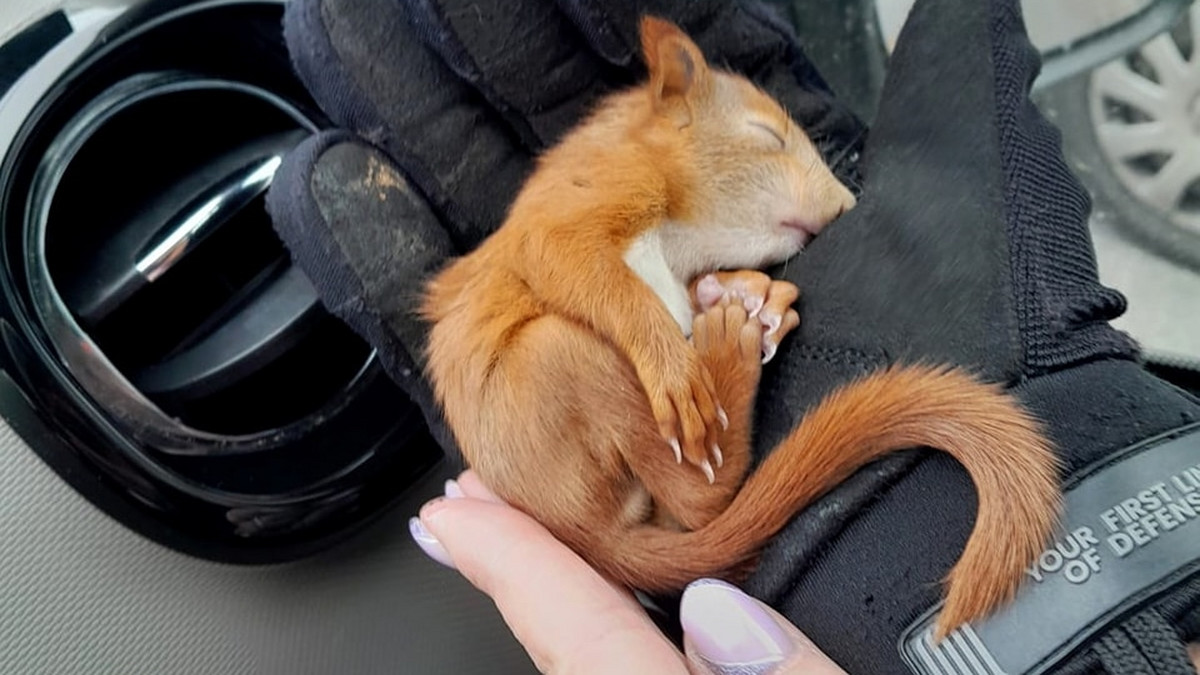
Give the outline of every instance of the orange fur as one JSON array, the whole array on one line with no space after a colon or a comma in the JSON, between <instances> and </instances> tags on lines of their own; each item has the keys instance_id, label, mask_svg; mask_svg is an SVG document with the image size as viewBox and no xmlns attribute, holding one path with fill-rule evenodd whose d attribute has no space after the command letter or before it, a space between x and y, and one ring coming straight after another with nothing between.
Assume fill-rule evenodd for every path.
<instances>
[{"instance_id":1,"label":"orange fur","mask_svg":"<svg viewBox=\"0 0 1200 675\"><path fill-rule=\"evenodd\" d=\"M422 314L432 323L426 368L466 461L498 495L537 518L596 567L623 583L650 591L677 590L701 575L736 576L751 565L759 548L797 512L865 463L893 450L927 445L947 451L967 468L979 493L979 519L961 558L947 579L947 602L938 630L982 616L1010 597L1050 533L1058 505L1055 459L1035 423L1003 391L950 368L894 367L845 386L823 401L749 478L751 414L760 371L758 349L761 327L734 306L702 311L689 326L666 301L699 275L721 268L757 268L789 257L855 201L823 163L812 144L778 104L743 78L708 68L698 48L675 26L647 17L641 30L650 77L644 85L608 98L592 116L545 155L514 203L505 224L483 244L439 273L428 286ZM677 463L668 441L675 440L687 463ZM722 409L730 425L721 429Z\"/></svg>"}]
</instances>

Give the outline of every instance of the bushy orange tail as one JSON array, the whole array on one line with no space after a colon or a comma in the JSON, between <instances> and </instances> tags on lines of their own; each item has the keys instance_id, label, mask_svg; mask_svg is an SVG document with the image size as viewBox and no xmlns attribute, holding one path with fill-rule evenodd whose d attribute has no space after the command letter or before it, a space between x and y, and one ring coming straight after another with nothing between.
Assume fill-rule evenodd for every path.
<instances>
[{"instance_id":1,"label":"bushy orange tail","mask_svg":"<svg viewBox=\"0 0 1200 675\"><path fill-rule=\"evenodd\" d=\"M958 369L913 366L889 368L838 389L815 408L751 475L729 508L703 529L684 533L643 526L623 537L603 538L617 550L599 551L593 558L614 578L650 592L677 590L698 577L724 574L744 567L768 540L800 510L868 462L898 449L928 446L947 452L966 468L979 494L976 524L960 558L945 580L948 595L936 629L939 638L964 622L984 616L1014 596L1025 569L1046 545L1060 509L1057 460L1035 421L1000 387L985 384Z\"/></svg>"}]
</instances>

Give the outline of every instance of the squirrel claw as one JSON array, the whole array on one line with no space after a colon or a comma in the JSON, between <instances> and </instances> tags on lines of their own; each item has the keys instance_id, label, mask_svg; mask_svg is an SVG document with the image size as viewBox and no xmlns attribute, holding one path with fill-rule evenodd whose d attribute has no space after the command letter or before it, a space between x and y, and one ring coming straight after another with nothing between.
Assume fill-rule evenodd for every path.
<instances>
[{"instance_id":1,"label":"squirrel claw","mask_svg":"<svg viewBox=\"0 0 1200 675\"><path fill-rule=\"evenodd\" d=\"M672 438L669 442L674 454L677 463L681 465L683 460L682 449L679 440L676 438Z\"/></svg>"}]
</instances>

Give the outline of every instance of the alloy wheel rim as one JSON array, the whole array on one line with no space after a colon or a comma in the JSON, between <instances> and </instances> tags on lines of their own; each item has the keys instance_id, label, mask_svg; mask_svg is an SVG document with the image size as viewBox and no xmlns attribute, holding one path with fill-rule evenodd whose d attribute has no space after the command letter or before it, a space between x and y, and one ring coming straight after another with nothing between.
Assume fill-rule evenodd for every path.
<instances>
[{"instance_id":1,"label":"alloy wheel rim","mask_svg":"<svg viewBox=\"0 0 1200 675\"><path fill-rule=\"evenodd\" d=\"M1193 6L1175 29L1156 37L1128 56L1108 63L1092 72L1089 90L1089 107L1099 149L1120 182L1134 197L1159 214L1171 225L1200 237L1200 44L1200 7Z\"/></svg>"}]
</instances>

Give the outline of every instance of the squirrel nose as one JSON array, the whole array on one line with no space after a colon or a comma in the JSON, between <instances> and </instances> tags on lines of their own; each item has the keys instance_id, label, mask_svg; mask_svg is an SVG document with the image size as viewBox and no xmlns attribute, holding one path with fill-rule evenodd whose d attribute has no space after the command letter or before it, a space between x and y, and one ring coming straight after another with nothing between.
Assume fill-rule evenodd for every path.
<instances>
[{"instance_id":1,"label":"squirrel nose","mask_svg":"<svg viewBox=\"0 0 1200 675\"><path fill-rule=\"evenodd\" d=\"M852 192L831 174L815 186L816 190L810 194L810 218L806 219L809 224L809 231L814 235L818 234L823 228L856 206L857 201Z\"/></svg>"},{"instance_id":2,"label":"squirrel nose","mask_svg":"<svg viewBox=\"0 0 1200 675\"><path fill-rule=\"evenodd\" d=\"M856 200L852 193L843 185L835 180L832 189L831 201L836 207L836 212L827 220L831 221L835 220L856 206Z\"/></svg>"},{"instance_id":3,"label":"squirrel nose","mask_svg":"<svg viewBox=\"0 0 1200 675\"><path fill-rule=\"evenodd\" d=\"M839 184L843 194L842 202L839 208L838 217L857 206L857 201L852 192L847 188Z\"/></svg>"}]
</instances>

